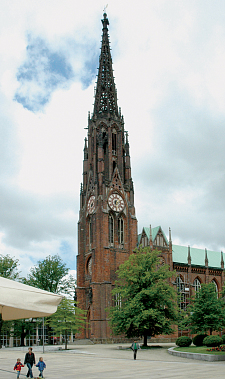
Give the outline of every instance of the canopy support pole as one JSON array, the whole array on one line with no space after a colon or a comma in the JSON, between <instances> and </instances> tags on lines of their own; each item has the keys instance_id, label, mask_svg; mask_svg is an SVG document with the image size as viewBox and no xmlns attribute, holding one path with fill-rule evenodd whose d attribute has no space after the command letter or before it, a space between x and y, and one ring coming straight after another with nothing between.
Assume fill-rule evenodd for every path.
<instances>
[{"instance_id":1,"label":"canopy support pole","mask_svg":"<svg viewBox=\"0 0 225 379\"><path fill-rule=\"evenodd\" d=\"M42 319L42 323L43 325L42 324L43 330L43 354L44 352L44 316Z\"/></svg>"}]
</instances>

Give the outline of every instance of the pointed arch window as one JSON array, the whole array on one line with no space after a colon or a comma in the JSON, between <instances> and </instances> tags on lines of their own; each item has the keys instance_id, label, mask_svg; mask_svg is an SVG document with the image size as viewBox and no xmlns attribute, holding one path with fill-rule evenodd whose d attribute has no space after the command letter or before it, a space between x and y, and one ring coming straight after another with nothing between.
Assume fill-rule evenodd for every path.
<instances>
[{"instance_id":1,"label":"pointed arch window","mask_svg":"<svg viewBox=\"0 0 225 379\"><path fill-rule=\"evenodd\" d=\"M199 279L197 278L196 278L193 283L195 291L195 295L196 294L200 291L201 287L201 283Z\"/></svg>"},{"instance_id":2,"label":"pointed arch window","mask_svg":"<svg viewBox=\"0 0 225 379\"><path fill-rule=\"evenodd\" d=\"M148 239L146 235L144 235L141 240L142 246L143 247L149 246L148 245Z\"/></svg>"},{"instance_id":3,"label":"pointed arch window","mask_svg":"<svg viewBox=\"0 0 225 379\"><path fill-rule=\"evenodd\" d=\"M214 279L210 282L213 283L215 285L215 289L217 294L217 299L218 297L218 287L217 283L215 279Z\"/></svg>"},{"instance_id":4,"label":"pointed arch window","mask_svg":"<svg viewBox=\"0 0 225 379\"><path fill-rule=\"evenodd\" d=\"M118 220L118 241L120 245L123 245L124 243L124 222L123 217L119 217Z\"/></svg>"},{"instance_id":5,"label":"pointed arch window","mask_svg":"<svg viewBox=\"0 0 225 379\"><path fill-rule=\"evenodd\" d=\"M183 280L180 275L176 278L175 283L177 288L178 298L178 302L179 308L185 311L185 313L187 309L187 305L189 304L189 291L187 291L188 289L186 286L184 281Z\"/></svg>"},{"instance_id":6,"label":"pointed arch window","mask_svg":"<svg viewBox=\"0 0 225 379\"><path fill-rule=\"evenodd\" d=\"M112 154L115 155L116 155L117 147L117 134L116 129L113 129L112 134Z\"/></svg>"},{"instance_id":7,"label":"pointed arch window","mask_svg":"<svg viewBox=\"0 0 225 379\"><path fill-rule=\"evenodd\" d=\"M180 275L178 276L177 277L175 281L177 289L178 294L179 293L183 292L184 288L184 283Z\"/></svg>"},{"instance_id":8,"label":"pointed arch window","mask_svg":"<svg viewBox=\"0 0 225 379\"><path fill-rule=\"evenodd\" d=\"M157 235L156 240L155 238L156 244L156 245L161 247L165 246L165 243L164 238L162 234L162 233L159 232Z\"/></svg>"},{"instance_id":9,"label":"pointed arch window","mask_svg":"<svg viewBox=\"0 0 225 379\"><path fill-rule=\"evenodd\" d=\"M120 293L116 293L114 301L115 301L115 305L117 309L121 309L122 303L122 298Z\"/></svg>"},{"instance_id":10,"label":"pointed arch window","mask_svg":"<svg viewBox=\"0 0 225 379\"><path fill-rule=\"evenodd\" d=\"M89 245L90 249L93 242L93 227L92 218L90 218L89 221Z\"/></svg>"},{"instance_id":11,"label":"pointed arch window","mask_svg":"<svg viewBox=\"0 0 225 379\"><path fill-rule=\"evenodd\" d=\"M111 213L109 216L109 244L112 246L114 243L114 219Z\"/></svg>"}]
</instances>

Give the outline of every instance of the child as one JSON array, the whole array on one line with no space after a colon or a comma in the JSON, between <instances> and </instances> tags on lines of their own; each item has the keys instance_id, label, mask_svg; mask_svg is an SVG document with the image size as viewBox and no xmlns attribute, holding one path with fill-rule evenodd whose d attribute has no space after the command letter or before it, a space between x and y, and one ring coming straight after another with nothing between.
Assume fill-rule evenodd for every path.
<instances>
[{"instance_id":1,"label":"child","mask_svg":"<svg viewBox=\"0 0 225 379\"><path fill-rule=\"evenodd\" d=\"M21 370L21 367L25 367L24 366L21 362L21 358L20 360L18 357L17 362L14 367L14 370L18 371L17 372L17 379L19 378Z\"/></svg>"},{"instance_id":2,"label":"child","mask_svg":"<svg viewBox=\"0 0 225 379\"><path fill-rule=\"evenodd\" d=\"M44 362L42 357L40 357L39 360L38 364L36 364L36 367L38 367L40 372L39 375L39 377L43 378L43 371L45 367L46 369L46 365L45 362Z\"/></svg>"}]
</instances>

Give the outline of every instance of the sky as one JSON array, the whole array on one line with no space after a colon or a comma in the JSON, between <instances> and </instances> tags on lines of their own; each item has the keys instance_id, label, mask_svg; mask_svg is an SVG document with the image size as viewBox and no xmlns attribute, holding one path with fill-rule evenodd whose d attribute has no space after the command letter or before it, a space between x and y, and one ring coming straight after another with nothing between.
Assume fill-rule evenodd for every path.
<instances>
[{"instance_id":1,"label":"sky","mask_svg":"<svg viewBox=\"0 0 225 379\"><path fill-rule=\"evenodd\" d=\"M128 1L108 0L107 14L110 22L109 31L118 102L125 120L125 128L129 133L131 161L135 193L135 203L139 232L145 227L161 225L166 235L171 227L173 243L225 252L225 20L225 2L221 0L150 0ZM77 239L77 225L79 214L79 193L82 176L83 149L89 111L93 112L94 92L101 42L103 9L106 5L102 1L54 0L10 0L1 0L0 9L0 187L1 202L0 223L0 254L8 254L19 259L21 274L26 276L32 266L49 255L59 254L73 274L76 269Z\"/></svg>"}]
</instances>

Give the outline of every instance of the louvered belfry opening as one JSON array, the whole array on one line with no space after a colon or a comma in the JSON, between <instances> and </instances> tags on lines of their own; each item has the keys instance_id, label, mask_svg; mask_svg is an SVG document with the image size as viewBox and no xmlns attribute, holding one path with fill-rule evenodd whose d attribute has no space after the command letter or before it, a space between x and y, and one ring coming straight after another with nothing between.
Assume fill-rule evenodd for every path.
<instances>
[{"instance_id":1,"label":"louvered belfry opening","mask_svg":"<svg viewBox=\"0 0 225 379\"><path fill-rule=\"evenodd\" d=\"M106 13L104 13L102 22L103 26L102 42L98 73L97 84L95 98L94 111L94 115L100 115L104 116L107 114L113 114L118 116L117 96L116 89L114 81L112 65L112 59L111 55L109 41L108 28L109 22Z\"/></svg>"}]
</instances>

